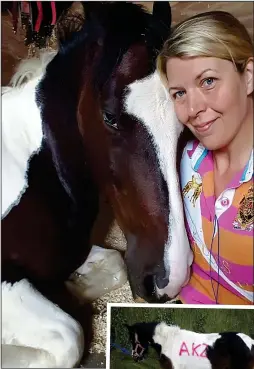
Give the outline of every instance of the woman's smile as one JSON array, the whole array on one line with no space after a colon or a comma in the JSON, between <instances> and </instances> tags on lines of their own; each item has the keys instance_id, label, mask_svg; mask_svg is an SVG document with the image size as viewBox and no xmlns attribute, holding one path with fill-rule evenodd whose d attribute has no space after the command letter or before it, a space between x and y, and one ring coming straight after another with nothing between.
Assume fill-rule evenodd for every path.
<instances>
[{"instance_id":1,"label":"woman's smile","mask_svg":"<svg viewBox=\"0 0 254 369\"><path fill-rule=\"evenodd\" d=\"M216 119L203 123L197 125L193 125L194 128L199 135L206 135L211 133L212 128L213 124L217 119L216 117Z\"/></svg>"}]
</instances>

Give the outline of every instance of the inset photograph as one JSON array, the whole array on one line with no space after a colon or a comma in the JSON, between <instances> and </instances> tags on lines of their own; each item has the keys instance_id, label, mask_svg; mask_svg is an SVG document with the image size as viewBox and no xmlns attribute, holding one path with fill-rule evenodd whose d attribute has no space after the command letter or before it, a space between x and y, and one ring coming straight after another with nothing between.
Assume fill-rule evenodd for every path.
<instances>
[{"instance_id":1,"label":"inset photograph","mask_svg":"<svg viewBox=\"0 0 254 369\"><path fill-rule=\"evenodd\" d=\"M147 368L152 369L162 368L167 369L254 369L254 331L253 327L254 315L254 310L250 308L240 308L202 306L194 307L179 305L163 307L142 305L135 306L118 306L114 304L109 304L108 311L108 346L107 369Z\"/></svg>"}]
</instances>

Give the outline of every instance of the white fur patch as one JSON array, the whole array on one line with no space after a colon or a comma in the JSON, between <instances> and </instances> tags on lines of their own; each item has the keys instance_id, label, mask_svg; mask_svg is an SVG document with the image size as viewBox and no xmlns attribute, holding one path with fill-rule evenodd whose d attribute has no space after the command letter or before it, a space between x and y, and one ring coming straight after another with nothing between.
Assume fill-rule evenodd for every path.
<instances>
[{"instance_id":1,"label":"white fur patch","mask_svg":"<svg viewBox=\"0 0 254 369\"><path fill-rule=\"evenodd\" d=\"M46 362L47 367L54 367L55 363L54 357L46 351L41 349L36 349L31 347L11 345L2 345L1 360L2 368L25 368L29 367L36 368L43 368Z\"/></svg>"},{"instance_id":2,"label":"white fur patch","mask_svg":"<svg viewBox=\"0 0 254 369\"><path fill-rule=\"evenodd\" d=\"M17 367L29 367L33 368L37 367L46 368L71 368L75 366L81 358L84 346L83 333L79 324L71 317L35 290L27 280L24 279L12 285L5 282L2 283L2 345L4 345L4 367L9 367L13 364Z\"/></svg>"},{"instance_id":3,"label":"white fur patch","mask_svg":"<svg viewBox=\"0 0 254 369\"><path fill-rule=\"evenodd\" d=\"M237 335L243 340L249 349L250 351L253 345L254 347L254 340L249 336L243 333L238 333Z\"/></svg>"},{"instance_id":4,"label":"white fur patch","mask_svg":"<svg viewBox=\"0 0 254 369\"><path fill-rule=\"evenodd\" d=\"M189 280L189 268L193 260L193 255L191 251L185 228L182 201L180 191L180 186L176 168L176 162L177 142L183 127L178 121L174 112L173 104L170 99L168 94L160 79L156 71L154 74L142 80L137 81L129 85L130 91L126 96L125 107L127 113L137 117L140 122L144 125L152 137L153 141L159 161L161 171L167 184L169 196L169 218L168 239L165 246L164 261L166 270L170 271L169 280L169 284L163 289L156 289L159 295L166 294L172 298L178 294L181 288Z\"/></svg>"},{"instance_id":5,"label":"white fur patch","mask_svg":"<svg viewBox=\"0 0 254 369\"><path fill-rule=\"evenodd\" d=\"M13 87L5 87L2 92L2 214L2 218L6 216L13 206L18 204L22 195L25 191L27 187L27 181L26 174L31 156L40 149L43 135L40 113L35 101L36 87L44 73L46 66L52 59L56 52L48 52L40 55L40 59L34 59L24 60L20 65L18 70L12 79ZM24 84L22 84L24 78L33 78Z\"/></svg>"},{"instance_id":6,"label":"white fur patch","mask_svg":"<svg viewBox=\"0 0 254 369\"><path fill-rule=\"evenodd\" d=\"M160 344L162 348L161 353L170 359L174 365L174 369L211 369L211 365L205 354L207 345L212 345L221 336L217 333L205 334L198 333L181 329L176 326L169 326L163 322L156 326L154 337L153 335L154 342Z\"/></svg>"},{"instance_id":7,"label":"white fur patch","mask_svg":"<svg viewBox=\"0 0 254 369\"><path fill-rule=\"evenodd\" d=\"M2 96L2 218L10 211L12 207L18 203L21 196L27 188L27 183L26 174L28 167L28 161L32 154L40 148L42 140L42 128L39 109L37 107L35 101L35 88L39 80L38 78L19 88L13 88Z\"/></svg>"}]
</instances>

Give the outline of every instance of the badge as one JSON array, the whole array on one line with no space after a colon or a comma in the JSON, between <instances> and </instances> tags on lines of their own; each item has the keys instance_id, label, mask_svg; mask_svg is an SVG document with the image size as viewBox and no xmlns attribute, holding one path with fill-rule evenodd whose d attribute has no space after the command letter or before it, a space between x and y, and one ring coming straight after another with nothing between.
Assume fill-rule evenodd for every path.
<instances>
[{"instance_id":1,"label":"badge","mask_svg":"<svg viewBox=\"0 0 254 369\"><path fill-rule=\"evenodd\" d=\"M243 198L240 203L240 207L239 208L235 219L233 223L234 230L235 229L250 231L253 229L253 222L254 218L253 209L253 184L249 189L247 193Z\"/></svg>"},{"instance_id":2,"label":"badge","mask_svg":"<svg viewBox=\"0 0 254 369\"><path fill-rule=\"evenodd\" d=\"M192 176L192 180L188 182L187 183L183 189L183 196L187 195L192 189L194 191L190 199L190 200L195 208L195 206L196 202L200 195L202 191L202 181L201 183L197 183L197 180L193 174Z\"/></svg>"}]
</instances>

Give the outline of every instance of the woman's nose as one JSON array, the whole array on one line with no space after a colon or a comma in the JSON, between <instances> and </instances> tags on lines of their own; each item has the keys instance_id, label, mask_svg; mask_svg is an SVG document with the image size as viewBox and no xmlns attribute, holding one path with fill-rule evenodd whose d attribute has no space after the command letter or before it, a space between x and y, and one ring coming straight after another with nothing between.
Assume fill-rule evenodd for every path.
<instances>
[{"instance_id":1,"label":"woman's nose","mask_svg":"<svg viewBox=\"0 0 254 369\"><path fill-rule=\"evenodd\" d=\"M188 115L190 118L194 118L201 112L206 110L206 102L204 97L202 93L197 89L188 92L187 95L187 109Z\"/></svg>"}]
</instances>

